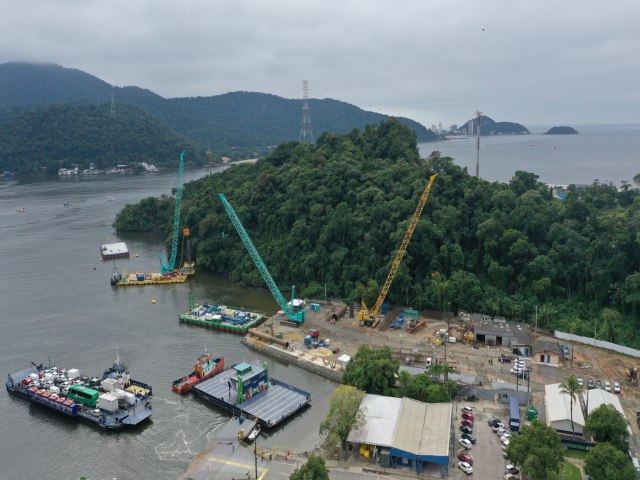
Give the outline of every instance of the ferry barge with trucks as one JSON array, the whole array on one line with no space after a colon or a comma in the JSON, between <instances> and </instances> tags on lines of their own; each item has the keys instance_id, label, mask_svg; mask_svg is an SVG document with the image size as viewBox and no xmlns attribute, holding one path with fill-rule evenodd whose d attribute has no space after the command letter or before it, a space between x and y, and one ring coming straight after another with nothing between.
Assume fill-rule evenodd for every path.
<instances>
[{"instance_id":1,"label":"ferry barge with trucks","mask_svg":"<svg viewBox=\"0 0 640 480\"><path fill-rule=\"evenodd\" d=\"M144 383L132 379L124 363L117 356L114 364L104 372L102 378L81 376L80 371L74 368L68 370L54 366L45 367L32 362L32 367L8 375L6 386L9 393L25 398L46 408L106 429L118 429L137 425L151 416L152 410L151 403L152 387Z\"/></svg>"},{"instance_id":2,"label":"ferry barge with trucks","mask_svg":"<svg viewBox=\"0 0 640 480\"><path fill-rule=\"evenodd\" d=\"M214 305L202 304L195 306L191 306L190 310L178 316L180 323L186 323L233 333L244 335L250 329L258 326L264 322L265 318L263 314L258 312L248 310L244 308L239 308L222 305Z\"/></svg>"},{"instance_id":3,"label":"ferry barge with trucks","mask_svg":"<svg viewBox=\"0 0 640 480\"><path fill-rule=\"evenodd\" d=\"M180 394L185 394L189 392L193 386L214 376L221 372L224 368L224 356L214 358L213 354L208 353L205 348L205 353L199 357L194 365L194 370L188 375L173 381L172 386L172 390Z\"/></svg>"}]
</instances>

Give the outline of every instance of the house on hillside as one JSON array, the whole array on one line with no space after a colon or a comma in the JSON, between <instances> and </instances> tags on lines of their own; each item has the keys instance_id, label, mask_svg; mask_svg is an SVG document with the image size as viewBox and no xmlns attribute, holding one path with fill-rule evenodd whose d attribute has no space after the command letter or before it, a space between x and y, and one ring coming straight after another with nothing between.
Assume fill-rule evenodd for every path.
<instances>
[{"instance_id":1,"label":"house on hillside","mask_svg":"<svg viewBox=\"0 0 640 480\"><path fill-rule=\"evenodd\" d=\"M561 357L563 358L562 352L558 342L540 340L536 340L533 346L532 362L538 364L542 364L550 366L559 366Z\"/></svg>"}]
</instances>

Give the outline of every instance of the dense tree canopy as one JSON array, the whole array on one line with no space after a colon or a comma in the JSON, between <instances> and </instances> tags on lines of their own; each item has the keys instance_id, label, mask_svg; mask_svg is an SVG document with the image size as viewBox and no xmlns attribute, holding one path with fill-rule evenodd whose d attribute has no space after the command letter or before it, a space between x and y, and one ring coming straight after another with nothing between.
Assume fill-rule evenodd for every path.
<instances>
[{"instance_id":1,"label":"dense tree canopy","mask_svg":"<svg viewBox=\"0 0 640 480\"><path fill-rule=\"evenodd\" d=\"M446 293L446 308L505 315L509 319L531 321L538 306L538 327L550 329L559 328L583 335L592 335L597 321L598 338L614 339L629 345L640 346L640 202L639 190L598 183L585 187L569 186L567 201L554 200L548 187L538 182L536 174L518 171L509 183L490 183L474 177L435 151L426 161L419 158L414 132L393 120L342 135L324 133L315 144L286 143L277 147L270 156L252 165L235 166L223 173L201 179L185 189L182 224L190 227L199 266L229 275L234 280L257 288L265 285L217 199L217 193L225 193L279 285L297 285L300 290L326 291L331 296L374 303L430 174L439 174L388 295L388 301L419 309L441 307L442 293ZM118 229L128 229L138 215L145 215L145 206L139 205L115 222ZM157 226L169 229L171 219L169 213Z\"/></svg>"},{"instance_id":2,"label":"dense tree canopy","mask_svg":"<svg viewBox=\"0 0 640 480\"><path fill-rule=\"evenodd\" d=\"M622 414L611 405L603 404L591 412L585 423L585 432L593 436L597 442L608 442L615 447L623 451L628 450L628 441L629 433L627 420Z\"/></svg>"},{"instance_id":3,"label":"dense tree canopy","mask_svg":"<svg viewBox=\"0 0 640 480\"><path fill-rule=\"evenodd\" d=\"M177 168L181 151L186 150L185 160L190 166L204 165L206 156L196 145L142 111L127 105L121 105L113 116L109 104L97 105L55 105L32 110L0 125L0 169L21 173L31 173L45 169L49 173L57 174L58 169L71 167L88 168L91 162L99 169L106 169L121 164L130 164L145 162L161 167Z\"/></svg>"},{"instance_id":4,"label":"dense tree canopy","mask_svg":"<svg viewBox=\"0 0 640 480\"><path fill-rule=\"evenodd\" d=\"M508 458L521 467L522 471L535 480L544 480L548 478L551 472L558 472L563 460L563 449L558 434L554 429L535 419L530 425L523 426L519 434L512 436L507 450Z\"/></svg>"},{"instance_id":5,"label":"dense tree canopy","mask_svg":"<svg viewBox=\"0 0 640 480\"><path fill-rule=\"evenodd\" d=\"M609 443L602 443L591 449L585 458L585 473L590 476L595 480L610 480L631 479L636 478L634 467L627 455Z\"/></svg>"},{"instance_id":6,"label":"dense tree canopy","mask_svg":"<svg viewBox=\"0 0 640 480\"><path fill-rule=\"evenodd\" d=\"M303 466L302 466L296 471L290 475L290 480L329 480L329 473L326 467L324 458L317 455L311 455Z\"/></svg>"}]
</instances>

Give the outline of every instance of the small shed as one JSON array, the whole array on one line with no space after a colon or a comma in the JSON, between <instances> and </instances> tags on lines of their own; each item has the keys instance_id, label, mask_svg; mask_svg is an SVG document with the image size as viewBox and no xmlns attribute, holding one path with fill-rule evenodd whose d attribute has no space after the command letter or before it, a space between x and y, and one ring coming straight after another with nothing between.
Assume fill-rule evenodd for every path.
<instances>
[{"instance_id":1,"label":"small shed","mask_svg":"<svg viewBox=\"0 0 640 480\"><path fill-rule=\"evenodd\" d=\"M561 349L557 342L538 340L533 344L533 351L532 362L538 364L542 364L550 366L559 366L562 355Z\"/></svg>"},{"instance_id":2,"label":"small shed","mask_svg":"<svg viewBox=\"0 0 640 480\"><path fill-rule=\"evenodd\" d=\"M344 370L349 362L350 362L351 358L349 355L345 354L342 355L336 359L336 363L342 367Z\"/></svg>"}]
</instances>

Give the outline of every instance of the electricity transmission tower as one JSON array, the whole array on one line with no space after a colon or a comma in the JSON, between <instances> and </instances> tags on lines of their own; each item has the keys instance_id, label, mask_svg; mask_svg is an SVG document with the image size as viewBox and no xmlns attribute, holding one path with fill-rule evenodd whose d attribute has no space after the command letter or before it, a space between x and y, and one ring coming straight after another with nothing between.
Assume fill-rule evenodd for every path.
<instances>
[{"instance_id":1,"label":"electricity transmission tower","mask_svg":"<svg viewBox=\"0 0 640 480\"><path fill-rule=\"evenodd\" d=\"M309 89L308 84L308 80L303 80L303 99L302 118L300 134L300 142L302 143L313 142L313 135L311 127L311 122L309 110L308 99L308 95Z\"/></svg>"}]
</instances>

